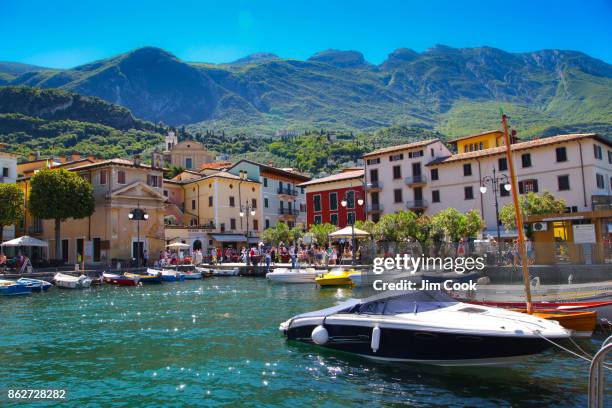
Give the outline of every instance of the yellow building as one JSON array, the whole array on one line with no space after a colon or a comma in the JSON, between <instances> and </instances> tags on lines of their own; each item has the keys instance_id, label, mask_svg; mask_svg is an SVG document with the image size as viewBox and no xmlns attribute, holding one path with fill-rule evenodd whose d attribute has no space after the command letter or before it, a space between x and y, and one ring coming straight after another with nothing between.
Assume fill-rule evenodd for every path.
<instances>
[{"instance_id":1,"label":"yellow building","mask_svg":"<svg viewBox=\"0 0 612 408\"><path fill-rule=\"evenodd\" d=\"M504 145L503 136L503 132L499 130L493 130L491 131L487 131L476 134L460 137L449 141L448 143L456 147L458 153L464 153L482 150L502 146ZM512 143L519 139L514 135Z\"/></svg>"},{"instance_id":2,"label":"yellow building","mask_svg":"<svg viewBox=\"0 0 612 408\"><path fill-rule=\"evenodd\" d=\"M261 193L261 184L257 181L250 179L241 179L241 177L224 171L195 178L190 174L185 175L179 180L174 179L166 185L165 193L169 202L171 196L180 197L180 193L176 191L178 185L183 189L183 203L175 202L168 206L167 214L173 215L177 208L183 209L182 220L174 225L166 225L166 241L171 242L183 242L189 244L192 249L201 249L206 251L213 247L228 247L239 248L247 245L247 237L250 244L258 243L261 229L261 210L259 200Z\"/></svg>"},{"instance_id":3,"label":"yellow building","mask_svg":"<svg viewBox=\"0 0 612 408\"><path fill-rule=\"evenodd\" d=\"M163 177L162 170L134 161L119 159L114 159L65 167L69 170L75 172L92 182L96 206L92 216L80 220L69 219L61 223L61 254L55 254L54 220L35 220L28 213L18 231L22 235L26 233L49 243L48 259L61 259L68 263L76 263L84 251L86 264L116 265L117 260L124 265L136 256L139 247L142 256L146 250L151 260L156 259L160 250L165 247L163 222L164 214ZM138 207L142 209L149 215L146 221L130 221L129 212ZM30 177L22 177L17 181L22 187L27 198L29 194L29 185Z\"/></svg>"},{"instance_id":4,"label":"yellow building","mask_svg":"<svg viewBox=\"0 0 612 408\"><path fill-rule=\"evenodd\" d=\"M176 135L172 132L170 132L166 138L165 150L163 153L164 162L167 167L173 166L189 170L198 170L203 164L213 162L215 158L214 154L206 149L201 143L193 140L184 140L179 143Z\"/></svg>"}]
</instances>

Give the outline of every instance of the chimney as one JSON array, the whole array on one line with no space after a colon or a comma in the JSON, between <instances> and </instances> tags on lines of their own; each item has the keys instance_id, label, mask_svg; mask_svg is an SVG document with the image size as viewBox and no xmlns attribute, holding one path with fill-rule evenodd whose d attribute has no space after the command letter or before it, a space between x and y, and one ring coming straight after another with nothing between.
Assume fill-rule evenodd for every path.
<instances>
[{"instance_id":1,"label":"chimney","mask_svg":"<svg viewBox=\"0 0 612 408\"><path fill-rule=\"evenodd\" d=\"M76 152L73 152L72 155L72 161L80 160L81 156L80 153Z\"/></svg>"},{"instance_id":2,"label":"chimney","mask_svg":"<svg viewBox=\"0 0 612 408\"><path fill-rule=\"evenodd\" d=\"M91 161L91 162L95 162L96 160L95 156L91 154L87 156L87 159Z\"/></svg>"},{"instance_id":3,"label":"chimney","mask_svg":"<svg viewBox=\"0 0 612 408\"><path fill-rule=\"evenodd\" d=\"M134 155L134 157L133 161L135 166L140 166L141 162L141 158L139 154L135 154L137 155Z\"/></svg>"}]
</instances>

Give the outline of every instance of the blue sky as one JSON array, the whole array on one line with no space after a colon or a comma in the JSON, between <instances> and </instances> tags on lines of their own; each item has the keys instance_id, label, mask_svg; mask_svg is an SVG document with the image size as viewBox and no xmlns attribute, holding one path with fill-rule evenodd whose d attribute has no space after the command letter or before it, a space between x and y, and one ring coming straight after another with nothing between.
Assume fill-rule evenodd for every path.
<instances>
[{"instance_id":1,"label":"blue sky","mask_svg":"<svg viewBox=\"0 0 612 408\"><path fill-rule=\"evenodd\" d=\"M64 68L107 57L146 45L161 47L186 60L218 63L231 61L254 52L273 52L283 57L305 59L318 51L330 48L360 50L370 62L381 63L393 49L404 47L422 51L436 44L443 44L456 47L491 46L511 51L529 51L547 48L575 49L612 63L612 0L572 1L568 0L492 1L455 0L353 1L314 0L290 1L193 1L121 0L80 1L58 0L54 1L0 0L0 60Z\"/></svg>"}]
</instances>

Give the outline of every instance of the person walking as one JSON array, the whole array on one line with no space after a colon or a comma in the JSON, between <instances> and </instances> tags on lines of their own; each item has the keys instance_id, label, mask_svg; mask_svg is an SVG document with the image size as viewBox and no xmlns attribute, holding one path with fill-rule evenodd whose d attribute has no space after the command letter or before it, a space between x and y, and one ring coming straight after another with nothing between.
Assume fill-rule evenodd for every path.
<instances>
[{"instance_id":1,"label":"person walking","mask_svg":"<svg viewBox=\"0 0 612 408\"><path fill-rule=\"evenodd\" d=\"M294 269L297 267L296 264L296 250L294 245L291 245L289 249L289 253L291 260L291 268Z\"/></svg>"}]
</instances>

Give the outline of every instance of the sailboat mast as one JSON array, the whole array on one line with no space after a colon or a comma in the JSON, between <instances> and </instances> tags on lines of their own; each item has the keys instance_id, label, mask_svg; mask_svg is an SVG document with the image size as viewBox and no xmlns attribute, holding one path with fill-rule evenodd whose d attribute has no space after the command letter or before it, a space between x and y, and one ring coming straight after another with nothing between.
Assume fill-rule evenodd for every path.
<instances>
[{"instance_id":1,"label":"sailboat mast","mask_svg":"<svg viewBox=\"0 0 612 408\"><path fill-rule=\"evenodd\" d=\"M526 300L527 311L530 315L533 311L530 287L529 273L525 242L522 214L519 199L519 195L511 149L511 139L508 131L507 116L502 113L502 120L504 139L506 150L506 158L510 175L511 189L515 213L516 225L518 236L518 248L521 262Z\"/></svg>"}]
</instances>

